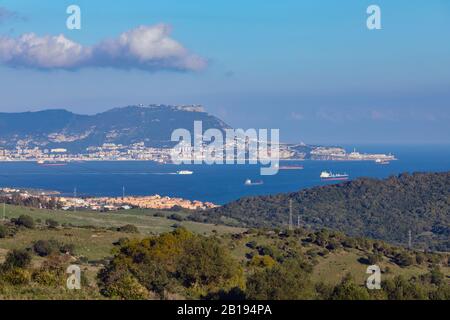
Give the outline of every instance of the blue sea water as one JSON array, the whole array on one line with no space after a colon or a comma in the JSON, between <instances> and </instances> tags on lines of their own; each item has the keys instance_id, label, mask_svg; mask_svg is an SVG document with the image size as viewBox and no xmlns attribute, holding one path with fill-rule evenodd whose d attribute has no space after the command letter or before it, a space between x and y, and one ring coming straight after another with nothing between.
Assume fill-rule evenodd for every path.
<instances>
[{"instance_id":1,"label":"blue sea water","mask_svg":"<svg viewBox=\"0 0 450 320\"><path fill-rule=\"evenodd\" d=\"M71 194L76 187L78 196L121 196L123 185L127 195L147 195L156 194L186 198L223 204L244 196L270 194L295 191L302 189L337 182L322 182L319 177L321 171L328 170L338 173L348 173L352 179L359 177L368 177L383 178L405 172L433 172L450 171L450 145L438 145L434 146L358 146L358 152L371 152L394 153L399 160L387 165L380 165L373 162L293 161L282 162L281 165L290 164L303 164L305 170L294 170L280 171L276 176L260 176L260 165L163 165L142 161L98 162L74 162L61 167L41 166L33 162L0 162L0 186L47 189L59 191L64 194ZM244 186L245 179L263 180L263 185ZM176 171L185 169L194 171L194 175L175 175Z\"/></svg>"}]
</instances>

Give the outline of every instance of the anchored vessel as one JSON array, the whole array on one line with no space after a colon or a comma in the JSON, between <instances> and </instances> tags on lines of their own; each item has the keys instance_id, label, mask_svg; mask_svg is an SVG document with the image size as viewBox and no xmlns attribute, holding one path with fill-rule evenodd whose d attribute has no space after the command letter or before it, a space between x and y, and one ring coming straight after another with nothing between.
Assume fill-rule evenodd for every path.
<instances>
[{"instance_id":1,"label":"anchored vessel","mask_svg":"<svg viewBox=\"0 0 450 320\"><path fill-rule=\"evenodd\" d=\"M193 171L185 170L184 170L177 171L177 174L182 175L192 175L193 173Z\"/></svg>"},{"instance_id":2,"label":"anchored vessel","mask_svg":"<svg viewBox=\"0 0 450 320\"><path fill-rule=\"evenodd\" d=\"M261 180L255 181L253 182L252 180L248 179L246 179L244 183L244 184L248 186L257 185L262 185L263 183L263 181Z\"/></svg>"},{"instance_id":3,"label":"anchored vessel","mask_svg":"<svg viewBox=\"0 0 450 320\"><path fill-rule=\"evenodd\" d=\"M304 168L304 166L300 165L286 165L284 166L279 166L279 170L303 170Z\"/></svg>"},{"instance_id":4,"label":"anchored vessel","mask_svg":"<svg viewBox=\"0 0 450 320\"><path fill-rule=\"evenodd\" d=\"M376 163L382 165L387 165L391 163L387 160L380 159L376 159L375 162Z\"/></svg>"},{"instance_id":5,"label":"anchored vessel","mask_svg":"<svg viewBox=\"0 0 450 320\"><path fill-rule=\"evenodd\" d=\"M347 180L349 179L349 175L347 174L341 174L337 173L335 174L331 172L325 171L324 171L320 173L320 178L325 181L336 181Z\"/></svg>"}]
</instances>

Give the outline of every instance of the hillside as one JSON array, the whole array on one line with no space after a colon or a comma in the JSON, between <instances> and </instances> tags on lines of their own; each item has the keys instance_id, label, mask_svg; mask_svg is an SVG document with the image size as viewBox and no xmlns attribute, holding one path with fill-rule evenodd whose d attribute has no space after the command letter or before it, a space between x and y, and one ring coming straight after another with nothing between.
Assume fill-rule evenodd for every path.
<instances>
[{"instance_id":1,"label":"hillside","mask_svg":"<svg viewBox=\"0 0 450 320\"><path fill-rule=\"evenodd\" d=\"M408 244L408 233L411 229L413 247L418 248L446 251L450 250L450 172L445 173L425 173L405 174L383 180L364 178L344 183L314 188L293 193L243 198L219 208L209 211L208 218L212 221L220 222L224 218L232 218L239 221L239 225L249 227L286 227L289 220L289 203L292 199L293 213L295 224L299 218L301 226L313 228L328 228L341 231L352 236L360 236L383 240L404 245Z\"/></svg>"},{"instance_id":2,"label":"hillside","mask_svg":"<svg viewBox=\"0 0 450 320\"><path fill-rule=\"evenodd\" d=\"M193 124L195 120L202 121L204 130L211 128L224 129L230 127L219 119L204 112L200 106L181 106L152 105L148 106L131 106L113 109L93 115L78 115L65 110L47 110L36 112L10 113L0 113L0 147L7 148L13 148L19 145L23 147L56 148L65 148L72 152L86 151L87 146L100 146L105 143L111 143L127 145L142 142L147 146L153 147L172 146L170 139L172 131L178 128L184 128L193 131Z\"/></svg>"},{"instance_id":3,"label":"hillside","mask_svg":"<svg viewBox=\"0 0 450 320\"><path fill-rule=\"evenodd\" d=\"M448 299L450 295L448 255L418 252L390 245L383 242L351 238L337 232L315 231L299 228L292 232L275 232L268 230L246 230L200 224L195 228L186 221L177 223L189 229L174 227L166 212L146 211L108 214L89 212L72 213L7 206L8 220L0 222L0 299L237 299L415 299ZM368 265L375 263L381 267L383 289L372 291L365 289L366 271ZM82 273L82 290L70 291L65 288L67 266L74 263L80 266ZM130 220L138 227L138 232L132 228L115 228Z\"/></svg>"}]
</instances>

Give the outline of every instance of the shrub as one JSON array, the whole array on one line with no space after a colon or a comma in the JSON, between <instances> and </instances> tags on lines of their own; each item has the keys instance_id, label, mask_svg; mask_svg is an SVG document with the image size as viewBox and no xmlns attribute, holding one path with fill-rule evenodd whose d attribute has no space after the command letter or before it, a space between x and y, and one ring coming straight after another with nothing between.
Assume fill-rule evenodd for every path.
<instances>
[{"instance_id":1,"label":"shrub","mask_svg":"<svg viewBox=\"0 0 450 320\"><path fill-rule=\"evenodd\" d=\"M123 226L118 228L117 231L127 233L139 233L139 232L138 228L135 225L129 224Z\"/></svg>"},{"instance_id":2,"label":"shrub","mask_svg":"<svg viewBox=\"0 0 450 320\"><path fill-rule=\"evenodd\" d=\"M246 245L248 248L252 249L256 249L257 247L257 242L253 240L253 241L248 242Z\"/></svg>"},{"instance_id":3,"label":"shrub","mask_svg":"<svg viewBox=\"0 0 450 320\"><path fill-rule=\"evenodd\" d=\"M426 259L425 255L421 253L417 253L415 259L416 259L416 263L420 265L423 264L426 260Z\"/></svg>"},{"instance_id":4,"label":"shrub","mask_svg":"<svg viewBox=\"0 0 450 320\"><path fill-rule=\"evenodd\" d=\"M41 270L34 272L32 276L33 281L45 286L56 286L61 283L60 278L58 275L48 270Z\"/></svg>"},{"instance_id":5,"label":"shrub","mask_svg":"<svg viewBox=\"0 0 450 320\"><path fill-rule=\"evenodd\" d=\"M157 211L159 212L156 212L152 215L155 217L165 217L165 214L163 212Z\"/></svg>"},{"instance_id":6,"label":"shrub","mask_svg":"<svg viewBox=\"0 0 450 320\"><path fill-rule=\"evenodd\" d=\"M22 268L24 269L28 267L31 263L32 258L30 254L27 250L23 249L13 249L7 253L5 261L3 265L4 270L9 270L15 268Z\"/></svg>"},{"instance_id":7,"label":"shrub","mask_svg":"<svg viewBox=\"0 0 450 320\"><path fill-rule=\"evenodd\" d=\"M353 279L348 275L344 277L340 284L335 287L331 295L331 300L368 300L370 297L368 292L366 288L359 286L353 282Z\"/></svg>"},{"instance_id":8,"label":"shrub","mask_svg":"<svg viewBox=\"0 0 450 320\"><path fill-rule=\"evenodd\" d=\"M400 253L395 256L395 263L400 266L402 267L406 267L412 265L414 262L413 258L408 253L404 252Z\"/></svg>"},{"instance_id":9,"label":"shrub","mask_svg":"<svg viewBox=\"0 0 450 320\"><path fill-rule=\"evenodd\" d=\"M35 224L33 218L27 215L22 215L16 220L16 224L20 226L23 226L30 229L34 228Z\"/></svg>"},{"instance_id":10,"label":"shrub","mask_svg":"<svg viewBox=\"0 0 450 320\"><path fill-rule=\"evenodd\" d=\"M375 253L377 254L369 254L367 260L369 265L374 265L381 261L382 259L382 258L381 254Z\"/></svg>"},{"instance_id":11,"label":"shrub","mask_svg":"<svg viewBox=\"0 0 450 320\"><path fill-rule=\"evenodd\" d=\"M246 285L247 291L247 298L251 300L298 300L309 299L314 296L314 289L310 281L306 272L301 269L295 261L289 261L269 269L261 269L248 277Z\"/></svg>"},{"instance_id":12,"label":"shrub","mask_svg":"<svg viewBox=\"0 0 450 320\"><path fill-rule=\"evenodd\" d=\"M1 275L2 280L12 285L24 285L28 284L31 280L31 276L30 272L24 269L20 268L12 268L6 272Z\"/></svg>"},{"instance_id":13,"label":"shrub","mask_svg":"<svg viewBox=\"0 0 450 320\"><path fill-rule=\"evenodd\" d=\"M272 268L276 263L276 262L272 257L265 255L267 256L256 256L252 257L251 261L249 262L249 266L265 268Z\"/></svg>"},{"instance_id":14,"label":"shrub","mask_svg":"<svg viewBox=\"0 0 450 320\"><path fill-rule=\"evenodd\" d=\"M170 215L169 214L168 219L169 219L177 221L182 221L185 219L180 215L175 213Z\"/></svg>"},{"instance_id":15,"label":"shrub","mask_svg":"<svg viewBox=\"0 0 450 320\"><path fill-rule=\"evenodd\" d=\"M214 292L222 288L229 288L242 285L242 270L225 247L220 246L219 241L194 234L183 228L178 228L172 232L146 238L142 240L137 239L125 241L120 248L115 249L116 255L111 261L98 275L101 292L105 295L124 299L130 296L136 298L146 298L150 292L156 294L160 298L167 298L171 293L182 294L190 298L198 298L210 292Z\"/></svg>"},{"instance_id":16,"label":"shrub","mask_svg":"<svg viewBox=\"0 0 450 320\"><path fill-rule=\"evenodd\" d=\"M129 273L125 272L119 274L117 278L114 278L114 281L111 281L108 286L104 289L102 291L103 294L112 298L117 298L127 300L144 300L150 298L150 294L148 290L144 286L140 284L138 280Z\"/></svg>"},{"instance_id":17,"label":"shrub","mask_svg":"<svg viewBox=\"0 0 450 320\"><path fill-rule=\"evenodd\" d=\"M62 253L66 254L74 255L75 251L75 245L73 244L62 244L61 246L60 244L59 251Z\"/></svg>"},{"instance_id":18,"label":"shrub","mask_svg":"<svg viewBox=\"0 0 450 320\"><path fill-rule=\"evenodd\" d=\"M1 238L5 238L9 235L9 231L7 227L3 225L0 225L0 240Z\"/></svg>"},{"instance_id":19,"label":"shrub","mask_svg":"<svg viewBox=\"0 0 450 320\"><path fill-rule=\"evenodd\" d=\"M179 212L184 210L184 208L178 205L174 205L171 209L170 207L170 211Z\"/></svg>"},{"instance_id":20,"label":"shrub","mask_svg":"<svg viewBox=\"0 0 450 320\"><path fill-rule=\"evenodd\" d=\"M57 241L53 240L39 240L34 243L33 248L34 252L40 256L43 257L56 253L60 251L60 245Z\"/></svg>"},{"instance_id":21,"label":"shrub","mask_svg":"<svg viewBox=\"0 0 450 320\"><path fill-rule=\"evenodd\" d=\"M52 229L58 228L59 224L56 220L51 219L47 219L45 222L48 227Z\"/></svg>"}]
</instances>

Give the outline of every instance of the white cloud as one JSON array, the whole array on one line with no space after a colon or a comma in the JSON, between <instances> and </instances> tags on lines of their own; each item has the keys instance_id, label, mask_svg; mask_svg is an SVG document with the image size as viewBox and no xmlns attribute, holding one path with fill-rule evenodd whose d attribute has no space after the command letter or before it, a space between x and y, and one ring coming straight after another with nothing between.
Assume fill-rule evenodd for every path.
<instances>
[{"instance_id":1,"label":"white cloud","mask_svg":"<svg viewBox=\"0 0 450 320\"><path fill-rule=\"evenodd\" d=\"M23 35L16 39L4 37L0 37L0 61L7 65L47 69L58 68L72 68L80 66L84 62L88 61L91 55L91 50L80 45L66 38L62 35L56 36L49 36L39 37L33 33L29 33Z\"/></svg>"},{"instance_id":2,"label":"white cloud","mask_svg":"<svg viewBox=\"0 0 450 320\"><path fill-rule=\"evenodd\" d=\"M74 69L86 67L107 67L125 69L135 68L151 71L162 70L196 71L206 67L206 61L202 58L192 54L178 42L170 37L170 28L166 25L160 24L153 26L141 26L123 33L116 38L103 41L91 47L86 47L68 39L64 35L39 37L33 33L25 34L17 38L0 37L0 62L8 66L44 69Z\"/></svg>"}]
</instances>

